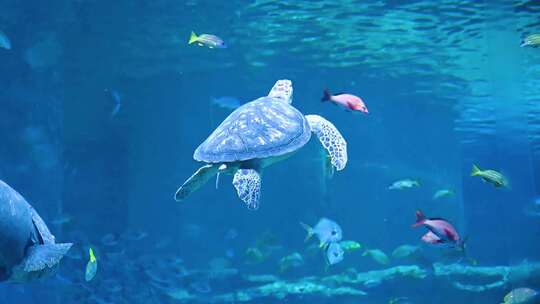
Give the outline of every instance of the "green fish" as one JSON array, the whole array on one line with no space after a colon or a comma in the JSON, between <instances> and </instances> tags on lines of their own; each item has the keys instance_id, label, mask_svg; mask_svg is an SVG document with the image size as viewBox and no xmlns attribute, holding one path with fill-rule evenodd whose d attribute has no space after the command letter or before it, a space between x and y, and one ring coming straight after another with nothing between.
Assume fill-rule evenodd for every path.
<instances>
[{"instance_id":1,"label":"green fish","mask_svg":"<svg viewBox=\"0 0 540 304\"><path fill-rule=\"evenodd\" d=\"M473 164L471 174L471 176L479 176L486 182L492 183L495 187L506 187L508 186L508 182L506 178L500 172L493 170L481 170L477 165Z\"/></svg>"},{"instance_id":2,"label":"green fish","mask_svg":"<svg viewBox=\"0 0 540 304\"><path fill-rule=\"evenodd\" d=\"M539 46L540 44L540 34L532 34L527 36L523 39L521 44L520 47L525 47L529 46L535 48Z\"/></svg>"},{"instance_id":3,"label":"green fish","mask_svg":"<svg viewBox=\"0 0 540 304\"><path fill-rule=\"evenodd\" d=\"M402 190L415 187L419 187L421 185L419 180L417 179L404 179L393 182L389 187L388 185L388 190Z\"/></svg>"},{"instance_id":4,"label":"green fish","mask_svg":"<svg viewBox=\"0 0 540 304\"><path fill-rule=\"evenodd\" d=\"M259 248L255 247L250 247L246 249L245 255L247 259L247 263L250 264L258 264L263 262L267 259L269 255L267 253L263 253Z\"/></svg>"},{"instance_id":5,"label":"green fish","mask_svg":"<svg viewBox=\"0 0 540 304\"><path fill-rule=\"evenodd\" d=\"M303 266L304 262L303 258L300 253L296 252L293 253L280 259L279 263L280 271L280 272L284 272L289 269L294 267L298 267Z\"/></svg>"},{"instance_id":6,"label":"green fish","mask_svg":"<svg viewBox=\"0 0 540 304\"><path fill-rule=\"evenodd\" d=\"M195 43L200 46L205 46L209 48L225 48L227 47L223 40L219 37L215 35L207 34L203 34L199 35L195 34L196 33L192 31L189 39L188 44L192 44Z\"/></svg>"},{"instance_id":7,"label":"green fish","mask_svg":"<svg viewBox=\"0 0 540 304\"><path fill-rule=\"evenodd\" d=\"M362 246L359 242L348 240L344 240L346 241L342 241L339 243L341 247L344 251L349 252L355 251L363 247Z\"/></svg>"},{"instance_id":8,"label":"green fish","mask_svg":"<svg viewBox=\"0 0 540 304\"><path fill-rule=\"evenodd\" d=\"M529 288L523 287L525 288L518 288L511 291L507 294L505 296L502 304L516 304L535 303L537 303L532 301L539 298L539 294L537 291L530 288Z\"/></svg>"},{"instance_id":9,"label":"green fish","mask_svg":"<svg viewBox=\"0 0 540 304\"><path fill-rule=\"evenodd\" d=\"M398 247L392 252L392 257L395 258L401 259L402 258L406 258L411 256L418 252L420 249L420 247L412 245L405 244Z\"/></svg>"},{"instance_id":10,"label":"green fish","mask_svg":"<svg viewBox=\"0 0 540 304\"><path fill-rule=\"evenodd\" d=\"M385 265L389 264L390 262L390 260L386 254L382 251L378 249L370 249L372 250L367 250L361 255L363 256L367 256L369 255L372 259L380 264Z\"/></svg>"},{"instance_id":11,"label":"green fish","mask_svg":"<svg viewBox=\"0 0 540 304\"><path fill-rule=\"evenodd\" d=\"M443 189L436 191L433 196L433 200L436 200L445 197L454 195L456 193L452 190L448 189Z\"/></svg>"},{"instance_id":12,"label":"green fish","mask_svg":"<svg viewBox=\"0 0 540 304\"><path fill-rule=\"evenodd\" d=\"M88 282L92 280L95 276L97 272L97 260L94 254L93 248L89 248L89 260L86 266L85 276L85 280Z\"/></svg>"}]
</instances>

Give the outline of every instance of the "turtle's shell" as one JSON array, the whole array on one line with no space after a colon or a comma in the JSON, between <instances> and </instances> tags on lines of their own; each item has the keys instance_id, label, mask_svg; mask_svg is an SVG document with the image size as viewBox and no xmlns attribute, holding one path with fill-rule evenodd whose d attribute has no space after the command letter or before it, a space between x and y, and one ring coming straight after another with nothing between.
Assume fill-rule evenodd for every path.
<instances>
[{"instance_id":1,"label":"turtle's shell","mask_svg":"<svg viewBox=\"0 0 540 304\"><path fill-rule=\"evenodd\" d=\"M212 163L242 161L253 159L280 156L295 151L308 142L311 136L311 130L307 121L302 113L288 103L280 99L268 97L263 97L243 105L230 114L194 152L194 160Z\"/></svg>"}]
</instances>

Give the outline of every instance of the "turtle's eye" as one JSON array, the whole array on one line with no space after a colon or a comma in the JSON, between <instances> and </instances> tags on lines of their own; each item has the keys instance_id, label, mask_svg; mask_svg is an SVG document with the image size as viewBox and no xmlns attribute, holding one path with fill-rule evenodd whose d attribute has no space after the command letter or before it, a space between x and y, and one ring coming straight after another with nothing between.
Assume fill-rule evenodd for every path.
<instances>
[{"instance_id":1,"label":"turtle's eye","mask_svg":"<svg viewBox=\"0 0 540 304\"><path fill-rule=\"evenodd\" d=\"M337 231L336 230L332 230L331 234L334 235L338 234L337 233Z\"/></svg>"}]
</instances>

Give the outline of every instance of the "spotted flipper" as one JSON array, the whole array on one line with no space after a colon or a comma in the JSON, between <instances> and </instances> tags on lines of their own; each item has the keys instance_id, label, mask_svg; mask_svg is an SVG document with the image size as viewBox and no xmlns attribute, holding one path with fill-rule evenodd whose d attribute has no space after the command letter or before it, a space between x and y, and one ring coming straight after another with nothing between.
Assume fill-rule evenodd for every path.
<instances>
[{"instance_id":1,"label":"spotted flipper","mask_svg":"<svg viewBox=\"0 0 540 304\"><path fill-rule=\"evenodd\" d=\"M331 164L339 171L345 168L348 159L347 152L347 144L344 138L333 124L322 117L318 115L305 115L306 118L310 126L312 131L318 138L330 157Z\"/></svg>"},{"instance_id":2,"label":"spotted flipper","mask_svg":"<svg viewBox=\"0 0 540 304\"><path fill-rule=\"evenodd\" d=\"M292 101L292 97L293 91L292 82L289 80L278 80L274 85L267 96L270 97L281 99L286 102L291 103Z\"/></svg>"},{"instance_id":3,"label":"spotted flipper","mask_svg":"<svg viewBox=\"0 0 540 304\"><path fill-rule=\"evenodd\" d=\"M259 174L256 170L252 169L240 169L236 171L233 180L233 184L237 191L238 197L247 204L247 208L254 210L258 209L259 205L260 194L261 184L261 178Z\"/></svg>"},{"instance_id":4,"label":"spotted flipper","mask_svg":"<svg viewBox=\"0 0 540 304\"><path fill-rule=\"evenodd\" d=\"M209 164L198 169L189 179L185 181L183 185L179 187L175 194L174 199L179 202L186 198L188 195L197 190L215 175L218 173L218 166Z\"/></svg>"},{"instance_id":5,"label":"spotted flipper","mask_svg":"<svg viewBox=\"0 0 540 304\"><path fill-rule=\"evenodd\" d=\"M73 244L71 243L63 243L57 244L34 245L28 248L24 259L21 263L22 269L26 272L32 272L41 271L52 268L56 267L60 261L69 250Z\"/></svg>"}]
</instances>

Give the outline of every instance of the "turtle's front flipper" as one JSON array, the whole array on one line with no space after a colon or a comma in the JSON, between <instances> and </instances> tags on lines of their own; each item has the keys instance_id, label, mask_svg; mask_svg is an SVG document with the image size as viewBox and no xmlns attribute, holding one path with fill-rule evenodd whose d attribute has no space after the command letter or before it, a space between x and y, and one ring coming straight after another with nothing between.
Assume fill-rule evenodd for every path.
<instances>
[{"instance_id":1,"label":"turtle's front flipper","mask_svg":"<svg viewBox=\"0 0 540 304\"><path fill-rule=\"evenodd\" d=\"M322 117L318 115L306 115L306 117L313 133L317 136L323 146L326 150L331 159L331 164L339 171L345 168L347 161L347 144L344 138L333 124Z\"/></svg>"},{"instance_id":2,"label":"turtle's front flipper","mask_svg":"<svg viewBox=\"0 0 540 304\"><path fill-rule=\"evenodd\" d=\"M246 203L248 208L254 210L258 209L259 205L260 194L261 184L261 179L260 175L256 170L252 169L240 169L236 171L233 180L233 184L237 191L239 198Z\"/></svg>"},{"instance_id":3,"label":"turtle's front flipper","mask_svg":"<svg viewBox=\"0 0 540 304\"><path fill-rule=\"evenodd\" d=\"M268 95L268 97L270 97L280 99L289 103L289 105L292 101L292 97L293 91L292 82L289 80L284 80L278 80L274 85L270 91Z\"/></svg>"},{"instance_id":4,"label":"turtle's front flipper","mask_svg":"<svg viewBox=\"0 0 540 304\"><path fill-rule=\"evenodd\" d=\"M175 194L174 199L179 202L186 198L188 195L197 190L215 175L217 174L219 169L217 165L208 164L198 169L189 179L185 181L183 185L179 187Z\"/></svg>"}]
</instances>

